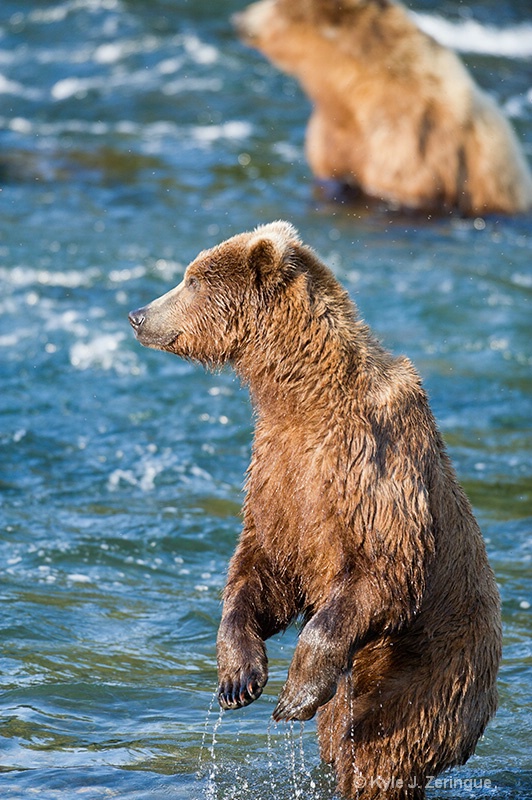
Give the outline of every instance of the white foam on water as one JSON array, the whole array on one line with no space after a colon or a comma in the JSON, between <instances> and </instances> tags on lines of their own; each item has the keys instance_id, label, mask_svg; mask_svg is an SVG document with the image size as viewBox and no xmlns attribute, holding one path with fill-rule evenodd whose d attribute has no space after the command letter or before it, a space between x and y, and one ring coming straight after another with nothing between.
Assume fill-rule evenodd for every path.
<instances>
[{"instance_id":1,"label":"white foam on water","mask_svg":"<svg viewBox=\"0 0 532 800\"><path fill-rule=\"evenodd\" d=\"M0 94L6 94L15 96L30 100L36 100L40 98L41 94L39 91L26 87L22 84L8 79L0 73Z\"/></svg>"},{"instance_id":2,"label":"white foam on water","mask_svg":"<svg viewBox=\"0 0 532 800\"><path fill-rule=\"evenodd\" d=\"M458 22L451 21L440 16L417 12L410 12L420 28L442 44L458 51L476 53L513 58L526 58L532 56L532 23L524 23L506 28L501 28L482 24L473 19L468 19Z\"/></svg>"},{"instance_id":3,"label":"white foam on water","mask_svg":"<svg viewBox=\"0 0 532 800\"><path fill-rule=\"evenodd\" d=\"M179 71L179 70L183 65L183 59L176 57L163 59L156 67L157 71L162 75L167 75L172 74Z\"/></svg>"},{"instance_id":4,"label":"white foam on water","mask_svg":"<svg viewBox=\"0 0 532 800\"><path fill-rule=\"evenodd\" d=\"M107 484L109 490L116 491L128 486L138 487L143 492L150 492L156 487L156 477L175 466L175 455L170 448L160 452L149 447L145 449L139 449L134 462L134 467L129 469L117 468L110 473Z\"/></svg>"},{"instance_id":5,"label":"white foam on water","mask_svg":"<svg viewBox=\"0 0 532 800\"><path fill-rule=\"evenodd\" d=\"M528 105L532 105L532 87L525 95L520 95L509 98L507 102L504 105L504 110L510 117L522 117Z\"/></svg>"},{"instance_id":6,"label":"white foam on water","mask_svg":"<svg viewBox=\"0 0 532 800\"><path fill-rule=\"evenodd\" d=\"M220 92L223 88L223 82L221 78L216 76L210 77L194 77L186 76L172 81L161 87L162 93L168 96L176 95L185 92Z\"/></svg>"},{"instance_id":7,"label":"white foam on water","mask_svg":"<svg viewBox=\"0 0 532 800\"><path fill-rule=\"evenodd\" d=\"M16 82L8 80L4 75L0 74L0 93L5 94L12 94L16 95L21 93L23 91L24 87L20 84Z\"/></svg>"},{"instance_id":8,"label":"white foam on water","mask_svg":"<svg viewBox=\"0 0 532 800\"><path fill-rule=\"evenodd\" d=\"M54 137L63 135L66 133L88 133L96 135L101 135L110 132L124 133L117 124L114 128L110 125L100 121L94 123L76 119L65 120L55 123L47 123L37 120L32 120L21 117L10 118L4 117L0 117L0 127L22 134L38 136L39 140L35 143L35 147L45 137ZM140 129L138 125L134 130L129 132L135 132Z\"/></svg>"},{"instance_id":9,"label":"white foam on water","mask_svg":"<svg viewBox=\"0 0 532 800\"><path fill-rule=\"evenodd\" d=\"M49 8L38 8L31 11L28 15L28 19L32 22L48 24L60 22L64 20L70 13L78 11L86 10L91 12L117 10L120 6L120 0L70 0L67 2L62 2Z\"/></svg>"},{"instance_id":10,"label":"white foam on water","mask_svg":"<svg viewBox=\"0 0 532 800\"><path fill-rule=\"evenodd\" d=\"M250 136L253 129L253 125L246 121L233 120L218 125L198 126L191 128L191 133L193 137L197 142L210 143L217 141L220 139L239 140L244 139Z\"/></svg>"},{"instance_id":11,"label":"white foam on water","mask_svg":"<svg viewBox=\"0 0 532 800\"><path fill-rule=\"evenodd\" d=\"M5 348L13 348L19 343L19 337L16 333L6 334L7 335L0 336L0 348L4 347Z\"/></svg>"},{"instance_id":12,"label":"white foam on water","mask_svg":"<svg viewBox=\"0 0 532 800\"><path fill-rule=\"evenodd\" d=\"M52 100L59 102L75 97L84 97L92 90L106 94L115 89L121 90L125 89L129 90L134 86L147 86L156 84L156 79L144 71L129 72L119 71L114 74L105 73L91 78L66 77L58 81L51 87L50 94ZM105 125L105 130L109 130L109 126ZM81 123L86 129L86 122Z\"/></svg>"},{"instance_id":13,"label":"white foam on water","mask_svg":"<svg viewBox=\"0 0 532 800\"><path fill-rule=\"evenodd\" d=\"M105 43L99 46L94 53L93 59L97 62L103 64L108 64L115 63L121 59L125 54L125 48L123 44L118 42L112 43Z\"/></svg>"},{"instance_id":14,"label":"white foam on water","mask_svg":"<svg viewBox=\"0 0 532 800\"><path fill-rule=\"evenodd\" d=\"M100 369L106 371L112 370L121 375L140 374L143 368L140 364L135 353L122 346L122 342L126 339L126 334L121 331L113 333L99 333L88 339L79 339L70 346L69 357L71 365L78 370ZM83 334L87 335L88 331L86 327ZM153 483L153 478L149 477L148 479Z\"/></svg>"},{"instance_id":15,"label":"white foam on water","mask_svg":"<svg viewBox=\"0 0 532 800\"><path fill-rule=\"evenodd\" d=\"M97 47L92 56L93 61L100 64L114 64L132 55L157 51L161 45L159 37L148 35L140 38L132 38L103 43ZM148 71L144 70L140 74L146 75Z\"/></svg>"},{"instance_id":16,"label":"white foam on water","mask_svg":"<svg viewBox=\"0 0 532 800\"><path fill-rule=\"evenodd\" d=\"M19 117L15 117L9 121L2 121L3 126L7 127L13 131L20 133L27 134L31 133L33 127L31 121L27 119Z\"/></svg>"},{"instance_id":17,"label":"white foam on water","mask_svg":"<svg viewBox=\"0 0 532 800\"><path fill-rule=\"evenodd\" d=\"M511 277L512 283L517 286L529 289L532 288L532 274L530 274L515 272Z\"/></svg>"},{"instance_id":18,"label":"white foam on water","mask_svg":"<svg viewBox=\"0 0 532 800\"><path fill-rule=\"evenodd\" d=\"M81 79L73 77L69 77L57 81L52 87L50 93L53 100L62 101L78 94L85 94L91 89L99 85L99 81L87 79Z\"/></svg>"},{"instance_id":19,"label":"white foam on water","mask_svg":"<svg viewBox=\"0 0 532 800\"><path fill-rule=\"evenodd\" d=\"M10 269L0 268L0 279L4 285L10 285L16 288L39 285L55 287L74 288L85 286L91 286L95 280L99 278L101 274L99 269L91 268L84 270L72 270L54 271L18 265Z\"/></svg>"},{"instance_id":20,"label":"white foam on water","mask_svg":"<svg viewBox=\"0 0 532 800\"><path fill-rule=\"evenodd\" d=\"M67 575L67 580L68 580L74 583L90 583L92 582L91 578L87 575L79 573L72 573Z\"/></svg>"},{"instance_id":21,"label":"white foam on water","mask_svg":"<svg viewBox=\"0 0 532 800\"><path fill-rule=\"evenodd\" d=\"M303 149L294 145L293 143L278 141L272 147L272 151L279 155L283 160L289 163L293 163L300 162L304 156Z\"/></svg>"},{"instance_id":22,"label":"white foam on water","mask_svg":"<svg viewBox=\"0 0 532 800\"><path fill-rule=\"evenodd\" d=\"M187 54L198 64L204 64L206 65L215 63L218 59L219 54L217 49L212 45L204 43L195 35L190 35L190 34L184 37L183 42L184 48Z\"/></svg>"},{"instance_id":23,"label":"white foam on water","mask_svg":"<svg viewBox=\"0 0 532 800\"><path fill-rule=\"evenodd\" d=\"M136 265L136 266L129 268L116 269L109 272L109 280L115 283L120 283L138 279L142 277L146 274L146 268L142 265Z\"/></svg>"},{"instance_id":24,"label":"white foam on water","mask_svg":"<svg viewBox=\"0 0 532 800\"><path fill-rule=\"evenodd\" d=\"M170 136L179 136L181 129L175 123L163 120L160 120L144 126L143 130L145 134L146 138ZM139 132L142 132L139 126Z\"/></svg>"}]
</instances>

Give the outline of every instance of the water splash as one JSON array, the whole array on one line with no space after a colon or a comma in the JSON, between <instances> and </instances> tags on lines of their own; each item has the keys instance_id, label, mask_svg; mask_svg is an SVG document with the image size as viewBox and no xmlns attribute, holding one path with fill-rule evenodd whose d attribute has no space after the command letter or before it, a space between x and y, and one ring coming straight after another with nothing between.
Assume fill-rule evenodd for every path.
<instances>
[{"instance_id":1,"label":"water splash","mask_svg":"<svg viewBox=\"0 0 532 800\"><path fill-rule=\"evenodd\" d=\"M299 736L294 732L295 722L290 722L286 728L284 741L286 758L286 763L289 771L292 790L292 797L296 800L300 798L305 798L319 800L319 796L315 794L316 784L311 774L306 765L304 746L304 722L299 722Z\"/></svg>"},{"instance_id":2,"label":"water splash","mask_svg":"<svg viewBox=\"0 0 532 800\"><path fill-rule=\"evenodd\" d=\"M220 731L224 715L221 710L213 725L211 719L215 696L214 695L208 710L202 739L197 777L204 782L198 800L291 800L326 800L334 795L334 787L328 775L324 775L324 780L312 774L317 765L311 762L305 748L305 723L276 724L271 718L266 726L266 748L250 743L244 761L235 761L234 752L246 750L242 740L247 726L242 717L231 716L232 721L237 721L237 727L222 737ZM231 749L230 755L226 747L229 740Z\"/></svg>"},{"instance_id":3,"label":"water splash","mask_svg":"<svg viewBox=\"0 0 532 800\"><path fill-rule=\"evenodd\" d=\"M203 760L203 755L206 750L208 754L208 769L205 790L202 796L208 800L216 800L218 795L217 776L220 768L216 758L215 748L217 741L217 734L222 722L224 711L220 708L217 718L212 729L210 744L206 747L210 719L215 701L217 697L216 690L213 694L206 717L199 758L199 775L201 775Z\"/></svg>"}]
</instances>

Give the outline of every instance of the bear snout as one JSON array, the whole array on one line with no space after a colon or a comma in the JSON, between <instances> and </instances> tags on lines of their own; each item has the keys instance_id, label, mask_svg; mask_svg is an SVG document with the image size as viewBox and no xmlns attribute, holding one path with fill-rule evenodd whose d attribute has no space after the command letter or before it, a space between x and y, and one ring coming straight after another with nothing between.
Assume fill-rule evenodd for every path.
<instances>
[{"instance_id":1,"label":"bear snout","mask_svg":"<svg viewBox=\"0 0 532 800\"><path fill-rule=\"evenodd\" d=\"M275 0L260 0L257 2L253 3L242 11L234 13L231 17L231 21L239 37L245 42L249 43L258 37L271 22Z\"/></svg>"},{"instance_id":2,"label":"bear snout","mask_svg":"<svg viewBox=\"0 0 532 800\"><path fill-rule=\"evenodd\" d=\"M145 309L141 308L136 310L131 311L128 315L128 319L136 334L137 335L140 328L143 324L146 318Z\"/></svg>"},{"instance_id":3,"label":"bear snout","mask_svg":"<svg viewBox=\"0 0 532 800\"><path fill-rule=\"evenodd\" d=\"M143 307L129 312L128 319L134 331L136 338L143 346L156 349L168 349L169 345L178 337L180 332L173 325L166 300L170 293Z\"/></svg>"},{"instance_id":4,"label":"bear snout","mask_svg":"<svg viewBox=\"0 0 532 800\"><path fill-rule=\"evenodd\" d=\"M157 348L162 347L167 343L165 337L161 338L157 329L149 313L149 306L146 306L133 311L128 314L128 319L134 331L136 339L144 346Z\"/></svg>"},{"instance_id":5,"label":"bear snout","mask_svg":"<svg viewBox=\"0 0 532 800\"><path fill-rule=\"evenodd\" d=\"M231 21L239 39L244 43L252 46L256 38L256 33L250 25L245 12L236 12L231 17Z\"/></svg>"}]
</instances>

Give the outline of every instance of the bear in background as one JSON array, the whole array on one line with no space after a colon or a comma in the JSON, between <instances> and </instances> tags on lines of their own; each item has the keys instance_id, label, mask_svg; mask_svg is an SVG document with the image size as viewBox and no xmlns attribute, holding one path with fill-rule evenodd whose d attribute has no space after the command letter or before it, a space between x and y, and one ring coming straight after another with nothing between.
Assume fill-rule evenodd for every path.
<instances>
[{"instance_id":1,"label":"bear in background","mask_svg":"<svg viewBox=\"0 0 532 800\"><path fill-rule=\"evenodd\" d=\"M357 310L333 275L287 222L276 222L236 236L201 254L187 267L182 284L128 317L140 342L211 367L231 363L250 392L257 420L248 475L241 537L230 564L217 643L220 706L234 710L259 698L269 677L264 641L299 618L303 625L284 686L273 714L276 720L308 720L317 712L321 756L335 768L340 792L348 798L421 799L428 777L468 759L497 705L496 678L501 652L501 630L498 592L479 529L466 496L458 484L418 376L408 359L391 357L357 315Z\"/></svg>"},{"instance_id":2,"label":"bear in background","mask_svg":"<svg viewBox=\"0 0 532 800\"><path fill-rule=\"evenodd\" d=\"M532 207L532 176L513 130L492 99L477 86L457 55L420 30L403 5L393 0L260 0L235 16L235 24L243 41L259 50L282 70L296 77L314 105L306 135L306 154L312 170L321 181L332 180L355 187L367 195L403 208L445 212L455 209L464 215L524 212Z\"/></svg>"}]
</instances>

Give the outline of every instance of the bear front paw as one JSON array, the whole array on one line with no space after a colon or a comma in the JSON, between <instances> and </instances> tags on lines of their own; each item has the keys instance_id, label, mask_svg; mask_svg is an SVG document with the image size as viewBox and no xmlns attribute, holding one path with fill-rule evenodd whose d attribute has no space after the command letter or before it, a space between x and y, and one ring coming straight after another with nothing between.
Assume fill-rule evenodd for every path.
<instances>
[{"instance_id":1,"label":"bear front paw","mask_svg":"<svg viewBox=\"0 0 532 800\"><path fill-rule=\"evenodd\" d=\"M325 704L334 696L337 684L336 680L326 683L313 683L296 685L289 679L283 688L273 714L274 721L289 721L293 720L304 721L311 719L315 714L319 707Z\"/></svg>"},{"instance_id":2,"label":"bear front paw","mask_svg":"<svg viewBox=\"0 0 532 800\"><path fill-rule=\"evenodd\" d=\"M221 679L218 689L218 701L221 708L225 710L235 709L246 706L259 698L267 681L267 677L264 673L251 669L246 670L240 670L236 676L231 678Z\"/></svg>"}]
</instances>

